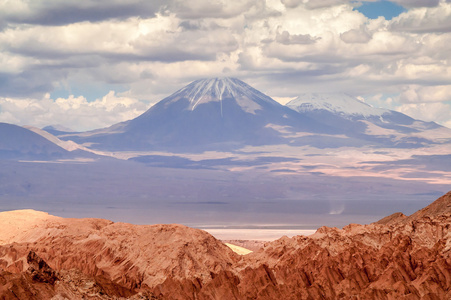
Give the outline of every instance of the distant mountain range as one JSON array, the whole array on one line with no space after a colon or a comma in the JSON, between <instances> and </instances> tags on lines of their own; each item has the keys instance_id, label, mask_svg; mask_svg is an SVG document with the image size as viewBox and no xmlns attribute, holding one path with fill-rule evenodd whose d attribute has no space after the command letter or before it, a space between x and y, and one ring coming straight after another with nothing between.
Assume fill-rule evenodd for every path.
<instances>
[{"instance_id":1,"label":"distant mountain range","mask_svg":"<svg viewBox=\"0 0 451 300\"><path fill-rule=\"evenodd\" d=\"M70 132L76 132L76 131L64 126L60 125L50 125L43 128L41 129L48 132L53 135L57 135Z\"/></svg>"},{"instance_id":2,"label":"distant mountain range","mask_svg":"<svg viewBox=\"0 0 451 300\"><path fill-rule=\"evenodd\" d=\"M66 157L70 152L59 146L55 143L32 131L26 128L6 123L0 123L0 159L52 159Z\"/></svg>"},{"instance_id":3,"label":"distant mountain range","mask_svg":"<svg viewBox=\"0 0 451 300\"><path fill-rule=\"evenodd\" d=\"M208 224L216 222L248 224L262 220L269 223L298 224L299 220L307 224L317 224L319 217L324 224L336 226L345 224L343 220L375 217L398 205L402 210L417 206L428 195L437 195L448 189L451 178L450 166L451 130L433 123L423 122L393 111L375 108L346 95L338 94L302 95L287 105L282 105L238 79L221 78L195 81L151 107L148 111L134 119L105 128L88 132L76 132L57 126L41 129L0 123L0 209L38 207L44 210L75 211L86 216L94 211L120 219L128 215L136 222L146 222L151 219L163 222L190 222Z\"/></svg>"},{"instance_id":4,"label":"distant mountain range","mask_svg":"<svg viewBox=\"0 0 451 300\"><path fill-rule=\"evenodd\" d=\"M108 128L81 133L70 133L56 132L60 139L74 141L81 144L89 144L91 148L111 151L136 150L165 150L175 152L200 152L208 150L216 150L227 151L239 149L245 146L255 146L281 144L296 146L307 145L320 148L350 146L362 146L410 148L421 147L429 144L451 142L451 131L435 123L416 120L398 112L372 107L352 97L342 94L304 94L293 100L284 106L238 79L232 78L215 78L195 81L154 105L147 112L132 120L114 125ZM433 135L429 131L436 131Z\"/></svg>"},{"instance_id":5,"label":"distant mountain range","mask_svg":"<svg viewBox=\"0 0 451 300\"><path fill-rule=\"evenodd\" d=\"M375 108L357 99L344 94L302 94L284 106L240 80L233 78L214 78L195 81L159 102L137 118L102 129L85 132L75 132L61 127L49 126L42 129L26 128L4 123L0 125L0 158L36 157L52 159L81 152L85 154L92 150L111 151L165 151L177 153L190 152L202 152L210 150L233 151L248 146L283 145L298 146L310 146L318 148L358 147L364 146L398 148L415 148L436 144L451 143L451 130L435 123L416 120L401 113L385 109Z\"/></svg>"},{"instance_id":6,"label":"distant mountain range","mask_svg":"<svg viewBox=\"0 0 451 300\"><path fill-rule=\"evenodd\" d=\"M353 97L343 93L304 93L287 103L287 106L301 113L308 113L314 111L326 111L350 119L358 119L375 116L383 116L381 115L391 112L387 109L375 108Z\"/></svg>"},{"instance_id":7,"label":"distant mountain range","mask_svg":"<svg viewBox=\"0 0 451 300\"><path fill-rule=\"evenodd\" d=\"M304 132L336 134L340 132L335 129L321 123L306 116L302 117L296 112L258 91L240 80L232 78L215 78L195 81L154 105L147 112L132 120L114 125L108 128L85 133L62 135L61 139L70 139L78 143L89 143L95 148L105 150L168 150L177 152L190 151L221 150L232 150L241 148L247 145L264 145L289 143L289 136L295 134L300 131Z\"/></svg>"},{"instance_id":8,"label":"distant mountain range","mask_svg":"<svg viewBox=\"0 0 451 300\"><path fill-rule=\"evenodd\" d=\"M375 146L379 146L401 148L415 148L437 143L451 142L451 130L436 123L416 120L404 114L391 110L379 108L375 108L355 98L345 94L325 94L302 94L288 103L287 106L300 113L302 117L306 116L324 124L335 128L339 128L349 137L365 140L366 142Z\"/></svg>"},{"instance_id":9,"label":"distant mountain range","mask_svg":"<svg viewBox=\"0 0 451 300\"><path fill-rule=\"evenodd\" d=\"M43 130L28 126L23 127L11 124L4 123L0 123L0 159L15 160L44 160L67 159L78 157L86 157L95 155L88 150L71 141L63 141L51 134Z\"/></svg>"}]
</instances>

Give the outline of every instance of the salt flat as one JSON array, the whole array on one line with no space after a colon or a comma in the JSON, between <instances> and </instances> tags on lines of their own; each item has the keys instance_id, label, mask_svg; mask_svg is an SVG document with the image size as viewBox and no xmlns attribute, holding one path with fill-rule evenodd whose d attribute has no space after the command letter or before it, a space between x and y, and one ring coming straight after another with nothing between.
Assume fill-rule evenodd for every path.
<instances>
[{"instance_id":1,"label":"salt flat","mask_svg":"<svg viewBox=\"0 0 451 300\"><path fill-rule=\"evenodd\" d=\"M222 240L249 240L268 241L272 241L280 238L284 236L291 237L299 235L307 236L312 234L316 232L316 229L256 229L216 229L218 228L210 229L206 228L205 230L216 238Z\"/></svg>"}]
</instances>

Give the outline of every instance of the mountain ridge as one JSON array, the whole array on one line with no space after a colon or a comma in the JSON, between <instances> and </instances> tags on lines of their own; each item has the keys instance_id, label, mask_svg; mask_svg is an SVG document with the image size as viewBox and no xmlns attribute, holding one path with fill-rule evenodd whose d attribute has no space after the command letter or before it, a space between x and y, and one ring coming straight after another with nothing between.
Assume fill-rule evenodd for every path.
<instances>
[{"instance_id":1,"label":"mountain ridge","mask_svg":"<svg viewBox=\"0 0 451 300\"><path fill-rule=\"evenodd\" d=\"M141 115L131 120L115 124L110 127L83 133L63 133L59 138L87 145L92 149L110 151L166 151L179 153L188 152L223 151L233 151L249 146L279 145L324 147L337 148L347 146L360 147L364 146L402 148L417 148L435 144L450 143L449 130L435 123L416 120L398 112L373 107L347 95L325 94L314 94L313 98L304 95L298 97L287 104L283 105L238 79L226 77L196 80L158 102Z\"/></svg>"},{"instance_id":2,"label":"mountain ridge","mask_svg":"<svg viewBox=\"0 0 451 300\"><path fill-rule=\"evenodd\" d=\"M49 140L41 135L21 126L5 123L0 123L0 159L48 159L63 158L69 156L70 152L54 142Z\"/></svg>"},{"instance_id":3,"label":"mountain ridge","mask_svg":"<svg viewBox=\"0 0 451 300\"><path fill-rule=\"evenodd\" d=\"M65 135L63 139L72 139L79 143L93 143L95 147L104 149L125 150L159 150L203 152L209 150L233 150L241 148L247 145L267 145L288 143L287 133L303 130L308 132L337 133L336 129L311 119L307 116L300 118L296 112L251 87L245 83L235 78L216 78L195 81L150 107L146 112L132 120L116 124L108 128L90 132L85 134ZM280 127L284 130L275 129Z\"/></svg>"},{"instance_id":4,"label":"mountain ridge","mask_svg":"<svg viewBox=\"0 0 451 300\"><path fill-rule=\"evenodd\" d=\"M374 116L381 116L389 111L388 109L376 108L345 93L305 93L298 96L286 104L289 107L294 109L299 112L306 112L314 110L327 110L331 112L345 115L350 117L355 116L361 116L365 117Z\"/></svg>"}]
</instances>

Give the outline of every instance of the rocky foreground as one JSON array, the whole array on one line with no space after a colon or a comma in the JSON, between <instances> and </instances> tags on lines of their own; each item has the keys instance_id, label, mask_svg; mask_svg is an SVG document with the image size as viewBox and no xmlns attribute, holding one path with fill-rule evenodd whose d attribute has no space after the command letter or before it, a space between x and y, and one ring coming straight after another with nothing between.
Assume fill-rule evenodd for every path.
<instances>
[{"instance_id":1,"label":"rocky foreground","mask_svg":"<svg viewBox=\"0 0 451 300\"><path fill-rule=\"evenodd\" d=\"M451 191L427 207L408 217L398 213L368 225L351 224L342 229L322 227L312 236L285 237L267 244L261 249L245 256L240 256L206 232L179 225L134 225L98 219L66 219L31 210L0 212L0 299L251 299L451 299Z\"/></svg>"}]
</instances>

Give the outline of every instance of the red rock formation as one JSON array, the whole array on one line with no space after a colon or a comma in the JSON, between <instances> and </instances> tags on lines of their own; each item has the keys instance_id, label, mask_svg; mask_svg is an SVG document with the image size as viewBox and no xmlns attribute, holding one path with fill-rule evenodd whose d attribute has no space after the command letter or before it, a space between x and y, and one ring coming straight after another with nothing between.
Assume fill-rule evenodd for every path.
<instances>
[{"instance_id":1,"label":"red rock formation","mask_svg":"<svg viewBox=\"0 0 451 300\"><path fill-rule=\"evenodd\" d=\"M285 237L264 245L262 249L242 257L235 254L227 247L206 232L179 225L140 226L95 219L64 219L33 211L0 213L0 279L0 298L17 299L49 299L56 296L72 299L112 299L119 297L139 299L378 299L451 299L451 192L424 209L408 217L396 214L369 225L350 224L342 229L322 227L312 236Z\"/></svg>"},{"instance_id":2,"label":"red rock formation","mask_svg":"<svg viewBox=\"0 0 451 300\"><path fill-rule=\"evenodd\" d=\"M260 250L264 245L266 242L267 241L249 240L220 240L224 243L227 243L241 247L242 247L249 250L254 251Z\"/></svg>"},{"instance_id":3,"label":"red rock formation","mask_svg":"<svg viewBox=\"0 0 451 300\"><path fill-rule=\"evenodd\" d=\"M418 219L424 217L435 217L447 214L451 214L451 191L439 198L431 204L408 217L406 221L410 221L416 219Z\"/></svg>"},{"instance_id":4,"label":"red rock formation","mask_svg":"<svg viewBox=\"0 0 451 300\"><path fill-rule=\"evenodd\" d=\"M376 224L387 225L391 225L397 223L406 218L407 218L403 213L399 212L397 212L382 219L374 223Z\"/></svg>"},{"instance_id":5,"label":"red rock formation","mask_svg":"<svg viewBox=\"0 0 451 300\"><path fill-rule=\"evenodd\" d=\"M26 257L28 268L24 271L18 271L17 267L14 272L9 272L4 270L0 271L0 299L53 299L53 297L61 297L59 299L108 299L122 297L141 299L142 295L121 286L101 276L91 276L83 273L76 269L56 271L51 268L46 262L33 251L29 251ZM16 245L12 245L6 248L6 252L12 252L16 253L15 248L20 246ZM148 298L152 295L147 292ZM3 246L0 249L5 250Z\"/></svg>"}]
</instances>

